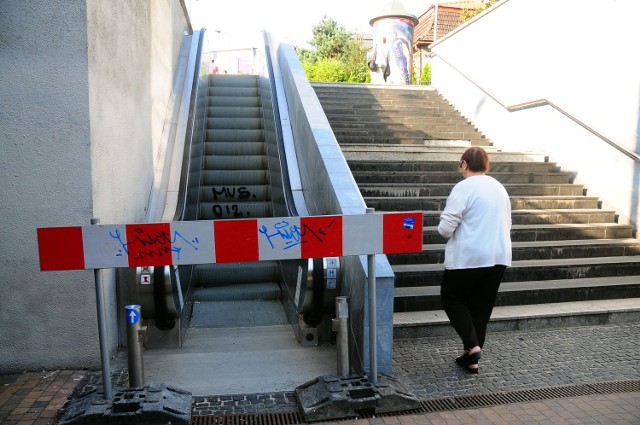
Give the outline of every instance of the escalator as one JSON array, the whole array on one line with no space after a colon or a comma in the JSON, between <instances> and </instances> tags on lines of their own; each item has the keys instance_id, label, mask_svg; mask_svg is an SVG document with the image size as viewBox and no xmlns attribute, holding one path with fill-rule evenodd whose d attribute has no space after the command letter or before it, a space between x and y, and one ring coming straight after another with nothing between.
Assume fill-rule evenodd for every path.
<instances>
[{"instance_id":1,"label":"escalator","mask_svg":"<svg viewBox=\"0 0 640 425\"><path fill-rule=\"evenodd\" d=\"M210 75L209 80L209 91L198 216L202 220L273 217L273 210L271 194L268 151L264 133L258 77L253 75ZM278 264L274 262L258 262L199 265L195 267L195 294L191 327L286 325L287 321L282 302Z\"/></svg>"},{"instance_id":2,"label":"escalator","mask_svg":"<svg viewBox=\"0 0 640 425\"><path fill-rule=\"evenodd\" d=\"M125 302L141 304L148 337L145 353L145 381L169 384L199 395L251 393L291 390L316 376L334 373L336 364L335 349L331 343L331 322L333 301L340 288L322 292L324 259L239 263L219 263L139 269L136 278L137 293ZM166 221L227 220L298 215L290 189L272 71L264 75L207 75L200 72L194 78L190 106L177 207L162 216ZM142 286L144 273L151 273L153 285Z\"/></svg>"}]
</instances>

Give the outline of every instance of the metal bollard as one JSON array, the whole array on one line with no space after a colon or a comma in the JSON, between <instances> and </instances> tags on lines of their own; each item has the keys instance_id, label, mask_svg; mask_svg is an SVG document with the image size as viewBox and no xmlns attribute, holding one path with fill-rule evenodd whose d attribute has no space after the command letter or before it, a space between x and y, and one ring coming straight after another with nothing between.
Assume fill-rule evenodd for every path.
<instances>
[{"instance_id":1,"label":"metal bollard","mask_svg":"<svg viewBox=\"0 0 640 425\"><path fill-rule=\"evenodd\" d=\"M332 320L332 330L338 333L336 338L337 346L337 372L340 377L348 377L350 374L349 349L348 326L349 313L348 306L348 297L344 296L335 297L336 318Z\"/></svg>"},{"instance_id":2,"label":"metal bollard","mask_svg":"<svg viewBox=\"0 0 640 425\"><path fill-rule=\"evenodd\" d=\"M127 355L128 361L129 387L142 387L144 384L144 371L142 350L143 350L144 331L141 325L141 305L133 305L125 306L127 327Z\"/></svg>"}]
</instances>

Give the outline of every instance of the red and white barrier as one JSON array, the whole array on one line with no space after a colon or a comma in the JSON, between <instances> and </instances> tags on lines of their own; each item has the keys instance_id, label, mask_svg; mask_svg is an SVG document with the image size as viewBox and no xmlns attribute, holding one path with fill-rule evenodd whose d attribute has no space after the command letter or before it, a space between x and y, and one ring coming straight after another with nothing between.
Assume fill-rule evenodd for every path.
<instances>
[{"instance_id":1,"label":"red and white barrier","mask_svg":"<svg viewBox=\"0 0 640 425\"><path fill-rule=\"evenodd\" d=\"M422 212L393 212L368 214L223 220L135 224L37 228L41 270L68 270L147 266L177 265L295 259L358 255L385 254L404 252L419 252L422 248Z\"/></svg>"}]
</instances>

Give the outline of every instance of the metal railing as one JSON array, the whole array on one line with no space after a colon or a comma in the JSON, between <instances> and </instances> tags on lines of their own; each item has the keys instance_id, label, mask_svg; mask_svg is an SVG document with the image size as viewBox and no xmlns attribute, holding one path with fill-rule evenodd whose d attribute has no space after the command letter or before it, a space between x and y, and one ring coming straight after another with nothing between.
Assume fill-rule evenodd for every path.
<instances>
[{"instance_id":1,"label":"metal railing","mask_svg":"<svg viewBox=\"0 0 640 425\"><path fill-rule=\"evenodd\" d=\"M623 154L637 162L640 162L640 154L630 150L610 139L580 120L567 111L547 99L539 99L525 102L513 105L507 105L494 96L471 77L456 67L448 61L441 55L432 51L432 57L436 57L458 73L471 83L496 103L508 111L513 112L545 106L549 106L557 111L584 129L619 151Z\"/></svg>"}]
</instances>

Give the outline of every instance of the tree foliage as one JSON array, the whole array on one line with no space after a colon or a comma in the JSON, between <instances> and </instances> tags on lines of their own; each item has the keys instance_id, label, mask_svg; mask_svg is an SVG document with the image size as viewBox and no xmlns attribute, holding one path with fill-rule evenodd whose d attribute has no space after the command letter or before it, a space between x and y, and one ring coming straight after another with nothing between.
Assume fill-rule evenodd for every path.
<instances>
[{"instance_id":1,"label":"tree foliage","mask_svg":"<svg viewBox=\"0 0 640 425\"><path fill-rule=\"evenodd\" d=\"M461 16L463 22L467 22L468 21L488 8L492 6L500 0L489 0L485 2L483 6L478 8L472 9L464 9L461 15Z\"/></svg>"},{"instance_id":2,"label":"tree foliage","mask_svg":"<svg viewBox=\"0 0 640 425\"><path fill-rule=\"evenodd\" d=\"M370 78L366 61L366 51L361 38L348 31L331 18L324 16L320 22L312 30L313 38L309 43L315 50L300 49L297 54L310 81L337 82L366 82Z\"/></svg>"}]
</instances>

